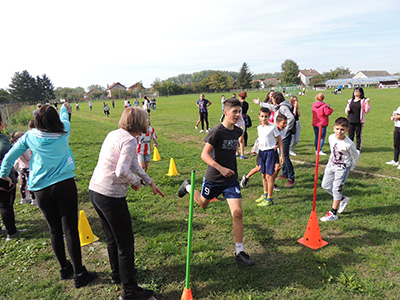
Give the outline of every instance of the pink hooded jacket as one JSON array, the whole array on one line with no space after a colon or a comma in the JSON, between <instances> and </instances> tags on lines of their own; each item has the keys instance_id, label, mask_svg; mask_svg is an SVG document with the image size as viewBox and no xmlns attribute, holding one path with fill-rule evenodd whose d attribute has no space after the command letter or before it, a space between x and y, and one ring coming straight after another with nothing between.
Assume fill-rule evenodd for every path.
<instances>
[{"instance_id":1,"label":"pink hooded jacket","mask_svg":"<svg viewBox=\"0 0 400 300\"><path fill-rule=\"evenodd\" d=\"M329 122L329 115L332 114L333 110L332 108L329 108L327 104L323 102L317 101L316 100L313 104L312 109L313 118L312 122L312 126L316 126L316 127L320 126L324 127L328 126Z\"/></svg>"},{"instance_id":2,"label":"pink hooded jacket","mask_svg":"<svg viewBox=\"0 0 400 300\"><path fill-rule=\"evenodd\" d=\"M371 107L369 101L366 101L366 98L360 100L361 104L360 115L360 123L364 123L365 121L365 114L368 113L369 113ZM345 113L348 114L349 114L350 110L350 106L351 102L353 99L349 99L347 105L345 109Z\"/></svg>"}]
</instances>

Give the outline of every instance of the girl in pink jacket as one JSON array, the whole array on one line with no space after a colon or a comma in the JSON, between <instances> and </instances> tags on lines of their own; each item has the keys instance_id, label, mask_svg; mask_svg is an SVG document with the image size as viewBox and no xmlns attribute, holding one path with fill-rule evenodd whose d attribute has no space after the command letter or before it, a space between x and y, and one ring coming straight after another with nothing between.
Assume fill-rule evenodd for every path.
<instances>
[{"instance_id":1,"label":"girl in pink jacket","mask_svg":"<svg viewBox=\"0 0 400 300\"><path fill-rule=\"evenodd\" d=\"M313 116L312 125L314 129L315 139L315 143L316 155L318 150L318 144L319 126L322 126L321 138L320 151L319 155L327 155L322 150L324 144L326 133L326 128L329 123L329 115L332 115L333 110L330 106L323 102L325 97L323 93L318 93L315 98L315 101L312 107L312 112Z\"/></svg>"},{"instance_id":2,"label":"girl in pink jacket","mask_svg":"<svg viewBox=\"0 0 400 300\"><path fill-rule=\"evenodd\" d=\"M350 125L348 133L348 137L354 142L354 135L356 135L356 146L357 150L361 150L362 142L362 133L363 127L365 120L365 114L370 112L370 102L369 98L365 98L363 89L360 87L354 89L352 99L349 100L345 109L345 113L348 114L348 118Z\"/></svg>"}]
</instances>

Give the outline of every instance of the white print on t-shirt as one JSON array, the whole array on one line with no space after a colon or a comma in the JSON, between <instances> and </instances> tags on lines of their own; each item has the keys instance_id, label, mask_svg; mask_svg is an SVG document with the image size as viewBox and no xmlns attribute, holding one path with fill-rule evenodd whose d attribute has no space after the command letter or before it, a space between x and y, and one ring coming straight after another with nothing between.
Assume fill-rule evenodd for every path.
<instances>
[{"instance_id":1,"label":"white print on t-shirt","mask_svg":"<svg viewBox=\"0 0 400 300\"><path fill-rule=\"evenodd\" d=\"M222 147L223 150L235 150L235 152L238 144L238 140L236 139L234 140L223 140Z\"/></svg>"}]
</instances>

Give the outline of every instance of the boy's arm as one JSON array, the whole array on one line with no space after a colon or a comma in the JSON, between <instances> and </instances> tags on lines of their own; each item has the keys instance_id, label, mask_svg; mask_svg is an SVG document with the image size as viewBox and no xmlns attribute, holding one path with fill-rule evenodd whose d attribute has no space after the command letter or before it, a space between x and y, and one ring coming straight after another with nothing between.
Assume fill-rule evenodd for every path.
<instances>
[{"instance_id":1,"label":"boy's arm","mask_svg":"<svg viewBox=\"0 0 400 300\"><path fill-rule=\"evenodd\" d=\"M280 150L281 155L280 160L281 165L284 164L285 159L284 158L283 146L283 142L281 136L279 135L278 134L277 139Z\"/></svg>"},{"instance_id":2,"label":"boy's arm","mask_svg":"<svg viewBox=\"0 0 400 300\"><path fill-rule=\"evenodd\" d=\"M220 172L224 177L229 177L233 175L234 175L234 171L230 169L224 167L219 164L212 158L210 154L213 148L213 146L209 143L207 142L204 147L201 155L201 159L210 166L214 168Z\"/></svg>"},{"instance_id":3,"label":"boy's arm","mask_svg":"<svg viewBox=\"0 0 400 300\"><path fill-rule=\"evenodd\" d=\"M360 156L360 152L356 149L356 146L352 143L349 150L350 151L351 161L351 165L350 170L354 170L358 161Z\"/></svg>"}]
</instances>

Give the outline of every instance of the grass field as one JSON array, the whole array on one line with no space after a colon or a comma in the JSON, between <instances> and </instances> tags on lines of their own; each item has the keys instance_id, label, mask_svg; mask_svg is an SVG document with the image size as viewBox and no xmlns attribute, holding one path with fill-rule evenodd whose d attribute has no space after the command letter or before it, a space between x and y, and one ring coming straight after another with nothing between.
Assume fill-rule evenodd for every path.
<instances>
[{"instance_id":1,"label":"grass field","mask_svg":"<svg viewBox=\"0 0 400 300\"><path fill-rule=\"evenodd\" d=\"M254 201L263 193L261 175L251 177L248 188L243 190L245 249L256 262L256 266L246 269L234 263L234 243L230 213L225 201L213 202L205 211L195 206L194 213L191 274L191 287L194 299L264 300L269 299L398 299L400 288L400 199L399 170L384 163L393 159L393 123L390 119L391 114L400 104L399 90L366 89L366 96L371 99L371 111L367 116L361 157L356 169L365 173L351 173L345 187L345 194L353 199L337 222L319 223L322 238L330 244L316 251L297 243L297 239L303 237L312 207L315 166L314 135L311 124L311 108L316 92L310 92L299 99L302 127L300 142L296 150L297 156L293 157L297 184L292 188L285 188L274 194L275 206L258 208ZM139 284L155 291L158 299L167 300L180 299L185 283L185 270L189 197L177 198L177 190L183 179L189 178L191 170L196 170L196 188L200 188L206 165L200 158L204 135L193 128L198 116L196 104L197 94L157 99L157 111L151 112L152 124L157 131L161 161L150 163L149 174L165 194L165 198L152 196L150 188L145 187L136 192L129 190L127 197L135 234L136 260ZM58 276L58 264L52 251L47 226L39 208L20 204L18 197L15 206L17 227L29 229L17 240L6 242L4 236L0 238L0 299L117 299L121 288L109 284L110 272L104 236L97 216L88 199L88 185L104 138L109 131L116 129L123 107L123 100L117 102L108 119L103 113L101 102L94 102L93 112L82 102L80 111L73 111L72 120L71 148L76 161L76 180L79 192L79 208L85 211L93 231L101 240L82 248L84 263L89 270L97 270L100 278L86 288L74 289L72 281L59 281ZM256 137L258 107L251 102L249 112L254 125L249 131L249 145L246 149L246 159L238 162L239 178L255 166L255 156L250 155L250 146ZM344 115L345 102L351 97L351 90L344 90L343 94L336 96L326 91L326 102L334 109L328 131L332 132L333 120ZM217 125L221 113L220 94L209 94L205 97L213 102L209 117L211 126ZM331 207L332 198L318 186L316 209L319 218ZM167 176L170 158L174 158L180 176ZM318 184L320 185L327 157L321 157ZM266 93L249 93L249 102L256 97L264 98ZM387 177L378 177L370 174L379 174ZM330 152L326 144L323 151Z\"/></svg>"}]
</instances>

